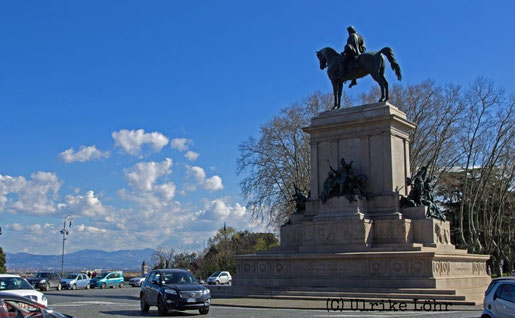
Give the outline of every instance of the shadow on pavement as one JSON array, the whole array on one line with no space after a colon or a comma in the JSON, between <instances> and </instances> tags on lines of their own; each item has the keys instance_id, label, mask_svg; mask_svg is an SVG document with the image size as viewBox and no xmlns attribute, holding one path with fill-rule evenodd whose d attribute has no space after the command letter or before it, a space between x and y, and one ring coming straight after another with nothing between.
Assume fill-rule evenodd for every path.
<instances>
[{"instance_id":1,"label":"shadow on pavement","mask_svg":"<svg viewBox=\"0 0 515 318\"><path fill-rule=\"evenodd\" d=\"M132 316L131 317L135 316L152 317L159 316L157 312L157 310L151 310L147 313L142 313L141 311L137 310L115 310L113 311L102 311L98 312L107 315ZM170 311L167 316L186 317L200 316L205 317L198 313L198 310L196 313L192 311L193 312Z\"/></svg>"}]
</instances>

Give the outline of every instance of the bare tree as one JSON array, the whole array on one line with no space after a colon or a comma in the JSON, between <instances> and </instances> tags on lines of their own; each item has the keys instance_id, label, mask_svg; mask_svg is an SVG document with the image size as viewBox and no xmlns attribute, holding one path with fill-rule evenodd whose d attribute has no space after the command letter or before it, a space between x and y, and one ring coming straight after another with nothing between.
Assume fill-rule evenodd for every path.
<instances>
[{"instance_id":1,"label":"bare tree","mask_svg":"<svg viewBox=\"0 0 515 318\"><path fill-rule=\"evenodd\" d=\"M491 255L495 270L499 272L499 264L502 258L513 264L514 235L513 227L515 195L514 191L515 159L514 147L515 141L515 99L513 95L507 100L504 91L496 87L492 82L479 77L462 96L464 108L463 115L457 124L461 129L456 132L461 155L453 171L445 172L439 183L440 193L455 228L453 236L457 245L474 253L486 253Z\"/></svg>"},{"instance_id":2,"label":"bare tree","mask_svg":"<svg viewBox=\"0 0 515 318\"><path fill-rule=\"evenodd\" d=\"M493 83L483 78L477 78L467 90L457 85L438 85L431 81L405 86L394 86L391 93L391 103L399 107L417 127L410 137L411 144L410 155L412 173L422 166L428 166L430 174L437 177L437 198L453 224L452 239L455 244L472 252L491 254L496 270L501 259L508 260L511 268L515 259L515 229L514 225L515 189L515 94L507 98L503 90L495 87ZM281 224L296 209L291 199L294 184L307 190L309 186L310 173L309 136L303 133L301 128L309 125L310 118L331 106L331 96L317 93L300 103L284 108L280 113L262 127L259 138L251 137L239 146L240 156L238 160L238 173L247 175L241 183L242 192L255 216L267 219L273 225ZM377 90L373 89L369 92L361 95L358 103L374 103L377 97ZM343 102L352 103L351 98L345 97Z\"/></svg>"},{"instance_id":3,"label":"bare tree","mask_svg":"<svg viewBox=\"0 0 515 318\"><path fill-rule=\"evenodd\" d=\"M262 126L259 138L251 137L246 141L239 145L240 155L237 162L237 174L246 174L245 178L240 183L243 194L248 203L248 207L252 212L254 216L268 221L270 225L278 225L284 223L287 218L295 210L295 204L291 200L294 193L294 185L307 192L310 184L310 168L309 135L303 132L302 128L308 126L311 118L330 108L332 104L331 100L332 96L328 94L315 93L300 103L296 103L288 107L283 108L280 113Z\"/></svg>"},{"instance_id":4,"label":"bare tree","mask_svg":"<svg viewBox=\"0 0 515 318\"><path fill-rule=\"evenodd\" d=\"M172 268L173 266L174 259L175 255L175 249L171 248L167 248L162 246L158 246L153 254L151 258L152 266L153 269Z\"/></svg>"},{"instance_id":5,"label":"bare tree","mask_svg":"<svg viewBox=\"0 0 515 318\"><path fill-rule=\"evenodd\" d=\"M453 167L461 157L462 151L457 147L456 138L459 129L458 124L463 108L461 88L455 85L440 86L428 80L418 84L403 86L394 85L391 94L390 102L406 113L409 120L414 122L417 126L410 137L411 148L410 155L411 172L415 171L422 166L428 166L431 175L438 175ZM361 103L370 103L374 101L377 95L377 91L373 90L361 96Z\"/></svg>"}]
</instances>

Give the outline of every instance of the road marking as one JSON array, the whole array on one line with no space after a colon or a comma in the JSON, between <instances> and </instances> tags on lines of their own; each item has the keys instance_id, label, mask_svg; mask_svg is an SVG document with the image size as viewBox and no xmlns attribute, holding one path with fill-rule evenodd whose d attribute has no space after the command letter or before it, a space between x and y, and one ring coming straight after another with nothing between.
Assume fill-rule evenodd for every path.
<instances>
[{"instance_id":1,"label":"road marking","mask_svg":"<svg viewBox=\"0 0 515 318\"><path fill-rule=\"evenodd\" d=\"M126 303L121 303L102 301L79 301L75 302L70 302L62 303L50 304L49 307L73 307L89 305L108 305L123 306L127 306L127 307L131 306L135 307L139 307L139 305Z\"/></svg>"}]
</instances>

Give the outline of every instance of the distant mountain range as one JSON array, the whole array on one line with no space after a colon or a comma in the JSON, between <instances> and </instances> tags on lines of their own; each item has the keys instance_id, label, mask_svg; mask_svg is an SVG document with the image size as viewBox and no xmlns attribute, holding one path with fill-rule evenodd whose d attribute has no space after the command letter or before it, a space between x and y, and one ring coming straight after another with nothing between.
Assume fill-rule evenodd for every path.
<instances>
[{"instance_id":1,"label":"distant mountain range","mask_svg":"<svg viewBox=\"0 0 515 318\"><path fill-rule=\"evenodd\" d=\"M129 270L140 271L142 263L144 259L150 268L151 262L151 258L155 250L149 248L140 250L121 250L109 252L107 251L87 249L71 253L66 253L64 259L64 267L65 271L80 270L92 270L96 269L111 270ZM61 255L41 255L25 253L6 253L6 265L9 271L14 270L61 270Z\"/></svg>"}]
</instances>

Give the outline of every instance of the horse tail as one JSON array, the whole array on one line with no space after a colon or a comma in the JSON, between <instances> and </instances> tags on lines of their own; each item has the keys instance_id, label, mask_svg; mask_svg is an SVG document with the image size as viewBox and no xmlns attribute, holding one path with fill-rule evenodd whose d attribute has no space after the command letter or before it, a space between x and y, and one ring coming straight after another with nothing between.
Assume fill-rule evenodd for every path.
<instances>
[{"instance_id":1,"label":"horse tail","mask_svg":"<svg viewBox=\"0 0 515 318\"><path fill-rule=\"evenodd\" d=\"M384 48L380 50L380 53L384 54L390 62L392 70L394 71L399 81L402 79L401 71L400 66L397 62L396 60L392 49L388 47L384 47Z\"/></svg>"}]
</instances>

